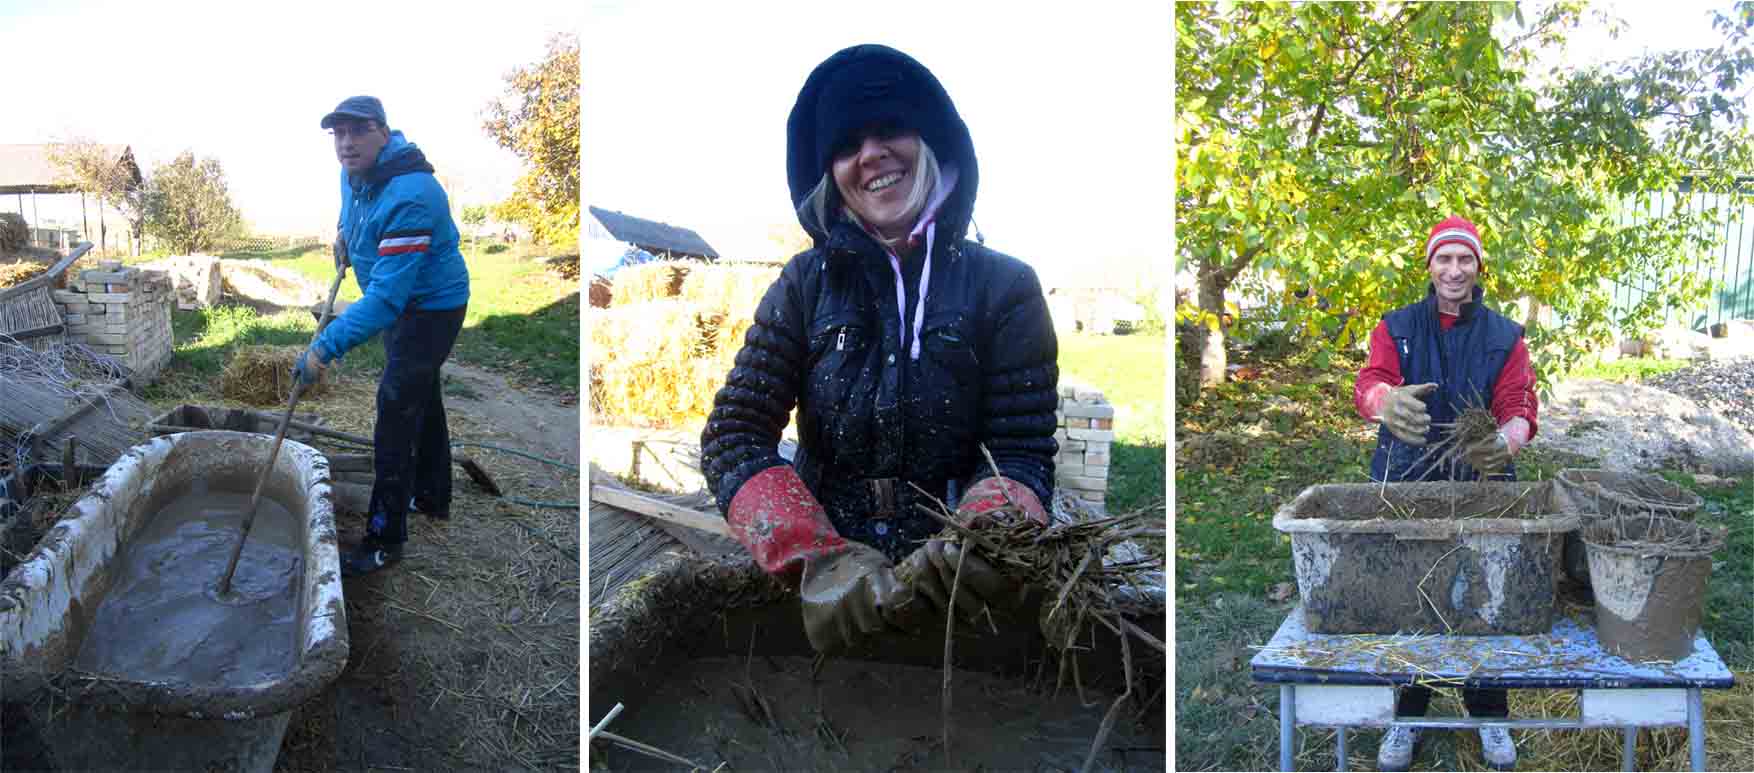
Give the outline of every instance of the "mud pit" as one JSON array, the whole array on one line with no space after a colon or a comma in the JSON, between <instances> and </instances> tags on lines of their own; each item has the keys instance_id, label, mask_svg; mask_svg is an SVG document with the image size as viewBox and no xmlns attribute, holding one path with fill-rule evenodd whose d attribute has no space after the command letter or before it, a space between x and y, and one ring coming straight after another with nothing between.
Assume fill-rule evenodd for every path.
<instances>
[{"instance_id":1,"label":"mud pit","mask_svg":"<svg viewBox=\"0 0 1754 773\"><path fill-rule=\"evenodd\" d=\"M813 677L811 657L724 656L687 660L650 694L641 696L613 724L613 733L689 758L710 770L723 762L731 770L898 770L918 769L1075 770L1081 766L1113 694L1087 692L1091 706L1080 705L1076 688L1069 685L1057 696L1036 693L1023 677L958 670L953 680L952 761L947 763L941 744L940 691L942 672L936 668L830 658ZM1097 770L1164 770L1163 740L1139 734L1129 712L1121 716L1093 767ZM611 770L674 768L652 758L614 747L601 757Z\"/></svg>"},{"instance_id":2,"label":"mud pit","mask_svg":"<svg viewBox=\"0 0 1754 773\"><path fill-rule=\"evenodd\" d=\"M216 590L239 534L251 494L226 488L211 490L198 480L190 489L176 496L150 517L119 559L112 586L91 617L90 627L73 665L80 670L144 681L175 680L193 685L244 686L280 679L295 667L298 636L297 581L302 575L297 522L285 506L264 496L238 563L230 597L220 598Z\"/></svg>"}]
</instances>

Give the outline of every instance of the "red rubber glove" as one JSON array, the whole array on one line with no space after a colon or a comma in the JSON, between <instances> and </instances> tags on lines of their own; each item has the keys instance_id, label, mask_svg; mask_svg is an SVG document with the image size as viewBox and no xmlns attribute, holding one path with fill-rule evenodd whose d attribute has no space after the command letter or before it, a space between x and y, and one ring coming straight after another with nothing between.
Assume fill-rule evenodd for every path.
<instances>
[{"instance_id":1,"label":"red rubber glove","mask_svg":"<svg viewBox=\"0 0 1754 773\"><path fill-rule=\"evenodd\" d=\"M768 573L790 581L796 580L807 561L822 559L845 550L849 543L835 531L824 509L790 465L776 465L754 475L739 489L727 509L727 520L733 536L746 547L759 566Z\"/></svg>"},{"instance_id":2,"label":"red rubber glove","mask_svg":"<svg viewBox=\"0 0 1754 773\"><path fill-rule=\"evenodd\" d=\"M967 525L972 525L977 518L988 517L990 512L1011 503L1021 508L1026 516L1040 524L1049 524L1048 514L1037 496L1026 486L1017 481L999 477L992 477L981 480L969 488L958 507L956 514L958 522Z\"/></svg>"}]
</instances>

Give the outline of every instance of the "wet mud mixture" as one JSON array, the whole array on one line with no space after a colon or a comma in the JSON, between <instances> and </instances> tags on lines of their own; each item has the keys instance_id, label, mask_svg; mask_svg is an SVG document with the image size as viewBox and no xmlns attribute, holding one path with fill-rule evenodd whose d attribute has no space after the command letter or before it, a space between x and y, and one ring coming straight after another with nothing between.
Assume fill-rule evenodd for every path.
<instances>
[{"instance_id":1,"label":"wet mud mixture","mask_svg":"<svg viewBox=\"0 0 1754 773\"><path fill-rule=\"evenodd\" d=\"M813 678L810 657L719 657L696 659L683 664L652 694L619 698L627 706L608 731L683 756L710 770L723 763L726 770L1011 770L1050 771L1079 769L1115 694L1090 690L1085 696L1095 705L1082 706L1071 683L1056 698L1051 690L1037 695L1023 679L968 671L955 671L952 687L952 764L946 762L941 743L941 669L830 659ZM1136 707L1125 704L1093 768L1108 771L1164 771L1164 739L1138 726ZM676 769L672 765L599 741L596 750L611 770Z\"/></svg>"},{"instance_id":2,"label":"wet mud mixture","mask_svg":"<svg viewBox=\"0 0 1754 773\"><path fill-rule=\"evenodd\" d=\"M284 506L264 496L234 574L231 594L221 599L217 589L236 543L250 498L249 493L194 490L175 498L150 517L118 556L113 583L92 617L74 665L76 669L141 681L163 680L202 685L243 686L277 679L293 670L298 639L297 617L301 554L293 516Z\"/></svg>"}]
</instances>

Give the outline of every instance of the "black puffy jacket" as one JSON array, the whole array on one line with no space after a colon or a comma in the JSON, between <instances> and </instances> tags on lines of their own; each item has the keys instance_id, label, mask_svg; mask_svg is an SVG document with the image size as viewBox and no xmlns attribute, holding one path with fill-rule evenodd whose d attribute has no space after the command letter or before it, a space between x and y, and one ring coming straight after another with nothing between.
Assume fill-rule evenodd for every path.
<instances>
[{"instance_id":1,"label":"black puffy jacket","mask_svg":"<svg viewBox=\"0 0 1754 773\"><path fill-rule=\"evenodd\" d=\"M859 227L839 218L825 233L812 222L805 226L819 237L816 247L794 257L765 295L702 435L703 472L723 512L746 479L765 468L784 463L776 449L792 408L797 405L800 447L794 466L842 535L900 558L941 527L913 506L920 501L909 482L953 506L961 490L992 474L978 447L985 443L1003 474L1030 487L1045 505L1051 502L1057 399L1057 343L1039 281L1030 266L970 241L943 237L935 245L918 362L902 344L893 271L882 248ZM909 334L922 255L915 254L904 268ZM886 513L870 479L895 478L893 514ZM966 213L943 212L940 222L966 223Z\"/></svg>"}]
</instances>

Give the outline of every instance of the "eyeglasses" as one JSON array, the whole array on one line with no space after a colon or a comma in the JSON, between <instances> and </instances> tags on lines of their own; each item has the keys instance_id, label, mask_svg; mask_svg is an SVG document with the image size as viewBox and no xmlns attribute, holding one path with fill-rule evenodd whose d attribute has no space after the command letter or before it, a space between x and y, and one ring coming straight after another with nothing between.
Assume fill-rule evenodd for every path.
<instances>
[{"instance_id":1,"label":"eyeglasses","mask_svg":"<svg viewBox=\"0 0 1754 773\"><path fill-rule=\"evenodd\" d=\"M349 137L361 137L375 132L379 129L374 122L356 122L351 124L338 124L330 130L330 134L337 139Z\"/></svg>"}]
</instances>

